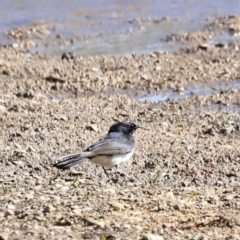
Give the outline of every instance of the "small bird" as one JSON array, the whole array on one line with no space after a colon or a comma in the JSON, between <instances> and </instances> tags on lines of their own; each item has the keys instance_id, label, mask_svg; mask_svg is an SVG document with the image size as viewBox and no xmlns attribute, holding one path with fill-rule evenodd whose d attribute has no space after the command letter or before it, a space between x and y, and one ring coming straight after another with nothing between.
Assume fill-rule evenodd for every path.
<instances>
[{"instance_id":1,"label":"small bird","mask_svg":"<svg viewBox=\"0 0 240 240\"><path fill-rule=\"evenodd\" d=\"M115 166L119 169L119 165L123 162L128 161L132 156L134 152L135 148L135 142L133 136L134 131L139 128L147 129L130 122L119 122L112 125L109 130L107 134L98 141L89 146L81 152L67 155L59 157L55 160L56 162L53 166L60 169L68 169L75 165L79 164L86 161L89 161L98 165L102 166L103 170L109 179L109 177L105 168L111 168Z\"/></svg>"}]
</instances>

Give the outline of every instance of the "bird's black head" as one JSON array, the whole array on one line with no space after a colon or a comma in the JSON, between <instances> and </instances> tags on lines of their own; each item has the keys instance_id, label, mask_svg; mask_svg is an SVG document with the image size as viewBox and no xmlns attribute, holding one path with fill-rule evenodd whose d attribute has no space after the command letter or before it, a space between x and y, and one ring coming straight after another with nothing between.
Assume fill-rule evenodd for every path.
<instances>
[{"instance_id":1,"label":"bird's black head","mask_svg":"<svg viewBox=\"0 0 240 240\"><path fill-rule=\"evenodd\" d=\"M109 133L114 132L120 132L125 134L132 135L138 127L139 128L143 128L141 127L136 125L136 124L129 122L119 122L114 124L110 127L108 134Z\"/></svg>"}]
</instances>

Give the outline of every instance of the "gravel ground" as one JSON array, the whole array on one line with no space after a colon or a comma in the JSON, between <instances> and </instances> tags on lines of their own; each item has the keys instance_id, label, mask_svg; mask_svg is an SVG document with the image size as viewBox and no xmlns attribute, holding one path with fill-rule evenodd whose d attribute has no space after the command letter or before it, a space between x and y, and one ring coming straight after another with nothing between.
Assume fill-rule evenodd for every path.
<instances>
[{"instance_id":1,"label":"gravel ground","mask_svg":"<svg viewBox=\"0 0 240 240\"><path fill-rule=\"evenodd\" d=\"M189 44L188 48L175 52L126 57L76 57L70 60L57 60L52 57L7 47L0 47L0 144L1 148L0 161L2 168L0 176L1 189L0 200L0 239L99 239L103 240L120 239L156 240L167 239L238 239L240 234L240 190L239 186L240 170L240 157L238 149L240 142L239 107L240 89L214 91L213 95L201 96L192 95L188 98L176 101L171 100L155 103L137 101L135 93L144 94L156 94L166 89L171 89L183 95L185 87L198 82L208 82L213 88L219 79L228 81L240 79L239 43L230 42L223 45ZM138 130L135 134L137 146L133 159L122 166L132 179L120 175L114 170L110 171L113 181L108 180L100 167L86 163L63 172L51 167L55 157L65 154L79 151L105 134L112 123L127 120L151 129L150 131ZM226 17L224 28L233 23Z\"/></svg>"}]
</instances>

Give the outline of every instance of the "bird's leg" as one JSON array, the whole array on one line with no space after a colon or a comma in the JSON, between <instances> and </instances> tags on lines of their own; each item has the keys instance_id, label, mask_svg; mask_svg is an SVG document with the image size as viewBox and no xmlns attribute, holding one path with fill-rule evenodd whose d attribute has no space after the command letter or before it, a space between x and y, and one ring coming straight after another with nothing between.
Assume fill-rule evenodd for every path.
<instances>
[{"instance_id":1,"label":"bird's leg","mask_svg":"<svg viewBox=\"0 0 240 240\"><path fill-rule=\"evenodd\" d=\"M129 178L132 179L132 177L131 177L123 171L120 167L120 165L116 165L118 172L122 173L123 174Z\"/></svg>"},{"instance_id":2,"label":"bird's leg","mask_svg":"<svg viewBox=\"0 0 240 240\"><path fill-rule=\"evenodd\" d=\"M103 167L102 167L104 171L104 172L107 176L109 180L110 178L105 168Z\"/></svg>"},{"instance_id":3,"label":"bird's leg","mask_svg":"<svg viewBox=\"0 0 240 240\"><path fill-rule=\"evenodd\" d=\"M132 177L131 177L123 171L119 165L116 165L116 166L118 170L118 172L122 173L123 174L129 178L130 180L134 180L134 179L139 182L140 182L136 177L132 175Z\"/></svg>"}]
</instances>

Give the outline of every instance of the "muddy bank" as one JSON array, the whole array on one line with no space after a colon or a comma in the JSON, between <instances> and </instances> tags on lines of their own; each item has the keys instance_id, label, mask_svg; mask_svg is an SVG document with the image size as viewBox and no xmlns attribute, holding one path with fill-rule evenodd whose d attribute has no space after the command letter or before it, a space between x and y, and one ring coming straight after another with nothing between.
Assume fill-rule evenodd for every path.
<instances>
[{"instance_id":1,"label":"muddy bank","mask_svg":"<svg viewBox=\"0 0 240 240\"><path fill-rule=\"evenodd\" d=\"M2 47L0 51L0 136L0 161L2 168L0 179L2 187L0 213L0 236L4 239L57 239L61 238L70 239L176 239L190 238L223 239L229 238L237 239L240 233L239 210L240 189L239 184L240 171L239 158L239 105L240 89L217 89L208 95L190 94L186 99L157 102L140 101L131 94L125 96L124 91L134 91L145 94L157 94L162 91L170 89L181 94L189 85L201 82L209 83L212 87L220 81L235 81L239 79L239 42L226 42L223 48L219 45L201 45L197 43L184 49L170 53L157 52L147 55L135 55L128 57L75 57L69 60L57 60L50 56L29 53L24 50ZM109 182L100 167L86 163L64 172L59 171L51 166L55 157L65 154L79 151L106 133L114 121L130 120L151 129L151 131L137 131L135 135L137 146L133 159L122 166L123 170L133 177L133 181L112 171L113 182ZM66 98L54 98L60 94L73 94ZM118 90L117 94L107 91Z\"/></svg>"}]
</instances>

